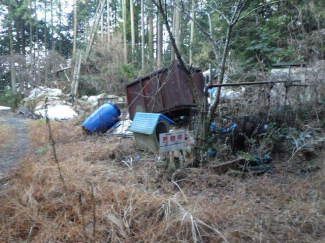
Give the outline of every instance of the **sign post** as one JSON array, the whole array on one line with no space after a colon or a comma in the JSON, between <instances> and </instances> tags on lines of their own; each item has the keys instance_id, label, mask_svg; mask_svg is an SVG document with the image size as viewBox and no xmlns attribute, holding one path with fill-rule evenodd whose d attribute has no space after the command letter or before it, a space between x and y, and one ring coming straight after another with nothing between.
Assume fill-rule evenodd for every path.
<instances>
[{"instance_id":1,"label":"sign post","mask_svg":"<svg viewBox=\"0 0 325 243\"><path fill-rule=\"evenodd\" d=\"M182 131L178 131L174 132L166 133L159 134L159 139L160 149L159 151L163 153L170 152L170 162L174 164L174 151L180 150L184 150L185 146L185 132L183 129Z\"/></svg>"},{"instance_id":2,"label":"sign post","mask_svg":"<svg viewBox=\"0 0 325 243\"><path fill-rule=\"evenodd\" d=\"M182 131L178 131L169 133L165 133L159 134L159 139L160 149L159 151L163 153L179 150L184 150L185 146L185 132L183 129Z\"/></svg>"}]
</instances>

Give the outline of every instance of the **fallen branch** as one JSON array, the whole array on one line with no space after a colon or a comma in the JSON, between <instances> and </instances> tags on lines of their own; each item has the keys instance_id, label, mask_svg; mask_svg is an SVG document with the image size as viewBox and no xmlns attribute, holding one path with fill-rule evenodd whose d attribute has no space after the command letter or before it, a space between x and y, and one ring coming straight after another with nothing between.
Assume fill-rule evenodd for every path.
<instances>
[{"instance_id":1,"label":"fallen branch","mask_svg":"<svg viewBox=\"0 0 325 243\"><path fill-rule=\"evenodd\" d=\"M71 81L67 74L66 74L65 70L70 69L72 68L70 67L63 68L61 64L60 67L62 68L56 71L56 75L58 75L58 73L63 71L64 74L68 81L71 83Z\"/></svg>"},{"instance_id":2,"label":"fallen branch","mask_svg":"<svg viewBox=\"0 0 325 243\"><path fill-rule=\"evenodd\" d=\"M57 156L56 147L54 139L52 135L52 132L50 122L48 115L48 96L45 101L45 111L46 125L48 126L49 134L49 138L52 148L54 159L58 169L59 175L65 190L66 190L66 183L63 177L59 163Z\"/></svg>"},{"instance_id":3,"label":"fallen branch","mask_svg":"<svg viewBox=\"0 0 325 243\"><path fill-rule=\"evenodd\" d=\"M95 243L96 241L95 235L96 231L96 204L94 194L94 188L92 183L90 183L91 191L92 205L93 203L92 207L93 219L93 242Z\"/></svg>"},{"instance_id":4,"label":"fallen branch","mask_svg":"<svg viewBox=\"0 0 325 243\"><path fill-rule=\"evenodd\" d=\"M79 203L81 214L81 219L83 231L84 238L86 243L88 243L88 239L86 231L86 226L85 222L84 211L82 203L82 195L83 194L79 193Z\"/></svg>"},{"instance_id":5,"label":"fallen branch","mask_svg":"<svg viewBox=\"0 0 325 243\"><path fill-rule=\"evenodd\" d=\"M62 68L62 65L60 70L59 68L56 72L57 75L58 73L66 70L71 69L71 66Z\"/></svg>"}]
</instances>

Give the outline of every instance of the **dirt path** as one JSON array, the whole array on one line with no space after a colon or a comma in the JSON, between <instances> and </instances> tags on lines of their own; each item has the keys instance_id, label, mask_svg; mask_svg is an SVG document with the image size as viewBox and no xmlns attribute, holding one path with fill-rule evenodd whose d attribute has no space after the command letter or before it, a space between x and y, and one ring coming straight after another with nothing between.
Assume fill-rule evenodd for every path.
<instances>
[{"instance_id":1,"label":"dirt path","mask_svg":"<svg viewBox=\"0 0 325 243\"><path fill-rule=\"evenodd\" d=\"M3 183L7 173L8 173L8 169L12 168L18 164L20 159L26 155L28 148L28 129L26 124L26 120L21 116L8 111L0 110L0 124L5 124L9 126L14 128L14 139L7 144L2 148L0 150L0 188Z\"/></svg>"}]
</instances>

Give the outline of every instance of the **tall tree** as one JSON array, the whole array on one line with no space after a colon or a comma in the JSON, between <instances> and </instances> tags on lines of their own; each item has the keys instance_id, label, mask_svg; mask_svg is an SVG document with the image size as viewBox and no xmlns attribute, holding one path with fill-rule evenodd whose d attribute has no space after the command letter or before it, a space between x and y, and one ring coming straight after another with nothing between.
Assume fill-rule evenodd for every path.
<instances>
[{"instance_id":1,"label":"tall tree","mask_svg":"<svg viewBox=\"0 0 325 243\"><path fill-rule=\"evenodd\" d=\"M221 16L223 18L227 25L226 37L225 38L222 56L221 64L220 65L219 78L219 83L222 84L224 80L225 71L226 65L226 60L228 56L229 45L230 43L232 32L234 27L238 22L244 10L247 6L250 1L251 0L237 0L233 3L232 10L231 12L230 12L228 17L222 12L218 9L216 9ZM221 91L221 87L218 88L216 100L214 100L209 108L208 114L208 118L209 120L207 126L210 126L214 118L216 109L219 103L220 99Z\"/></svg>"},{"instance_id":2,"label":"tall tree","mask_svg":"<svg viewBox=\"0 0 325 243\"><path fill-rule=\"evenodd\" d=\"M149 58L152 59L153 57L153 4L150 0L148 4L149 5L148 9L149 13L148 18L148 40L149 54Z\"/></svg>"},{"instance_id":3,"label":"tall tree","mask_svg":"<svg viewBox=\"0 0 325 243\"><path fill-rule=\"evenodd\" d=\"M178 48L181 53L181 51L181 20L181 12L178 7L176 7L175 10L175 36L177 48ZM175 0L177 5L177 6L181 3L180 2L179 0Z\"/></svg>"},{"instance_id":4,"label":"tall tree","mask_svg":"<svg viewBox=\"0 0 325 243\"><path fill-rule=\"evenodd\" d=\"M73 42L72 59L74 59L75 58L77 42L77 33L78 35L77 28L77 0L75 0L74 3L74 7L73 24Z\"/></svg>"},{"instance_id":5,"label":"tall tree","mask_svg":"<svg viewBox=\"0 0 325 243\"><path fill-rule=\"evenodd\" d=\"M62 26L62 5L61 0L58 0L58 16L59 24L58 28L59 44L59 52L61 55L62 51L62 32L61 34Z\"/></svg>"},{"instance_id":6,"label":"tall tree","mask_svg":"<svg viewBox=\"0 0 325 243\"><path fill-rule=\"evenodd\" d=\"M172 25L171 30L174 37L176 36L175 30L176 26L175 27L176 21L176 11L175 2L173 2L172 5L173 12L172 19ZM171 46L170 44L171 60L172 62L175 58L175 51L172 44ZM177 46L177 43L176 44Z\"/></svg>"},{"instance_id":7,"label":"tall tree","mask_svg":"<svg viewBox=\"0 0 325 243\"><path fill-rule=\"evenodd\" d=\"M55 51L54 36L54 23L53 8L53 0L51 0L50 2L50 6L51 22L51 49L53 53Z\"/></svg>"},{"instance_id":8,"label":"tall tree","mask_svg":"<svg viewBox=\"0 0 325 243\"><path fill-rule=\"evenodd\" d=\"M145 67L145 57L144 52L145 48L145 44L144 27L145 29L144 22L144 0L141 0L141 67L143 71Z\"/></svg>"},{"instance_id":9,"label":"tall tree","mask_svg":"<svg viewBox=\"0 0 325 243\"><path fill-rule=\"evenodd\" d=\"M11 83L12 91L14 92L18 91L16 89L16 73L14 61L14 51L12 27L12 6L10 0L9 3L9 7L8 5L9 15L8 27L9 33L9 39L10 57L10 67L11 79Z\"/></svg>"},{"instance_id":10,"label":"tall tree","mask_svg":"<svg viewBox=\"0 0 325 243\"><path fill-rule=\"evenodd\" d=\"M35 37L37 52L37 63L39 62L40 58L40 53L39 36L39 27L37 15L37 0L35 0L34 10L35 14L35 20L36 24L35 31L36 39ZM39 69L39 65L35 65L35 69L34 76L35 81L38 82L39 80L39 76L40 74ZM34 49L34 59L36 63L36 52Z\"/></svg>"},{"instance_id":11,"label":"tall tree","mask_svg":"<svg viewBox=\"0 0 325 243\"><path fill-rule=\"evenodd\" d=\"M47 0L44 0L44 45L45 55L47 55Z\"/></svg>"},{"instance_id":12,"label":"tall tree","mask_svg":"<svg viewBox=\"0 0 325 243\"><path fill-rule=\"evenodd\" d=\"M127 55L128 57L127 46L127 39L126 22L126 0L122 0L122 7L123 23L123 35L124 51L124 62L126 63L128 62Z\"/></svg>"},{"instance_id":13,"label":"tall tree","mask_svg":"<svg viewBox=\"0 0 325 243\"><path fill-rule=\"evenodd\" d=\"M157 19L158 24L157 31L157 66L160 67L162 66L163 52L163 22L162 18L160 14L158 14Z\"/></svg>"},{"instance_id":14,"label":"tall tree","mask_svg":"<svg viewBox=\"0 0 325 243\"><path fill-rule=\"evenodd\" d=\"M30 67L30 73L34 74L33 70L35 61L35 55L33 53L34 50L33 45L33 18L32 13L33 11L32 0L30 0L29 3L29 42L30 40L29 47L29 53L31 62Z\"/></svg>"},{"instance_id":15,"label":"tall tree","mask_svg":"<svg viewBox=\"0 0 325 243\"><path fill-rule=\"evenodd\" d=\"M175 54L179 62L181 67L184 71L189 81L189 85L193 93L194 103L198 104L198 107L202 107L203 109L203 102L201 102L198 91L196 87L190 70L185 64L176 44L176 41L170 28L169 21L168 21L166 5L165 6L163 5L161 0L155 1L157 0L152 0L152 1L157 7L159 11L163 18L170 40L175 52ZM195 159L194 164L198 165L199 159L199 147L202 147L202 141L204 144L205 128L205 122L204 117L202 114L200 122L202 126L202 128L200 128L196 129L195 140L194 150L193 153L195 157ZM202 158L203 156L203 152L202 150L200 154ZM203 142L202 140L198 138L203 138Z\"/></svg>"},{"instance_id":16,"label":"tall tree","mask_svg":"<svg viewBox=\"0 0 325 243\"><path fill-rule=\"evenodd\" d=\"M111 38L110 33L111 29L110 20L111 16L110 5L110 0L107 0L107 7L106 5L107 9L107 38L109 42Z\"/></svg>"},{"instance_id":17,"label":"tall tree","mask_svg":"<svg viewBox=\"0 0 325 243\"><path fill-rule=\"evenodd\" d=\"M95 16L95 19L93 23L89 37L88 45L87 45L85 57L85 62L86 64L88 60L94 43L100 19L104 11L105 3L107 3L103 0L101 0L98 5Z\"/></svg>"},{"instance_id":18,"label":"tall tree","mask_svg":"<svg viewBox=\"0 0 325 243\"><path fill-rule=\"evenodd\" d=\"M191 19L192 17L192 19L190 23L190 42L189 59L189 64L192 65L193 63L193 50L194 34L194 27L195 11L195 0L192 0Z\"/></svg>"},{"instance_id":19,"label":"tall tree","mask_svg":"<svg viewBox=\"0 0 325 243\"><path fill-rule=\"evenodd\" d=\"M131 45L132 61L133 61L135 53L135 34L134 17L134 7L133 0L130 0L130 11L131 27Z\"/></svg>"},{"instance_id":20,"label":"tall tree","mask_svg":"<svg viewBox=\"0 0 325 243\"><path fill-rule=\"evenodd\" d=\"M101 15L101 31L100 29L101 33L100 32L101 35L101 39L103 43L104 37L104 11Z\"/></svg>"},{"instance_id":21,"label":"tall tree","mask_svg":"<svg viewBox=\"0 0 325 243\"><path fill-rule=\"evenodd\" d=\"M45 57L47 57L47 0L44 0L44 45ZM48 80L48 66L49 65L45 64L45 69L44 78L46 84Z\"/></svg>"}]
</instances>

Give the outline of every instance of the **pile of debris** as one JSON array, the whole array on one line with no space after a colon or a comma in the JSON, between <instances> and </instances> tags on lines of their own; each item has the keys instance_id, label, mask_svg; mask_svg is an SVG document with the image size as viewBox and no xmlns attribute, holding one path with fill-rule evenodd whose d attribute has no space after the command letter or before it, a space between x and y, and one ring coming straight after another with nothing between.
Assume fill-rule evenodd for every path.
<instances>
[{"instance_id":1,"label":"pile of debris","mask_svg":"<svg viewBox=\"0 0 325 243\"><path fill-rule=\"evenodd\" d=\"M102 105L103 103L107 102L111 102L118 106L120 108L124 107L126 103L126 97L123 97L115 95L108 95L104 93L96 96L86 96L86 95L81 97L81 100L84 101L88 102L90 104L94 107L98 107Z\"/></svg>"},{"instance_id":2,"label":"pile of debris","mask_svg":"<svg viewBox=\"0 0 325 243\"><path fill-rule=\"evenodd\" d=\"M46 105L47 107L47 113L48 117L52 120L65 120L72 119L78 116L77 112L73 109L73 101L69 95L64 95L60 89L54 89L40 86L32 90L27 98L24 98L21 103L21 107L19 109L19 113L25 115L25 117L34 119L41 118L46 116Z\"/></svg>"},{"instance_id":3,"label":"pile of debris","mask_svg":"<svg viewBox=\"0 0 325 243\"><path fill-rule=\"evenodd\" d=\"M296 81L289 78L272 81L214 84L211 82L209 86L202 74L201 69L193 69L192 79L199 94L194 95L183 70L179 68L179 64L175 61L170 65L138 79L126 85L126 97L113 95L102 94L95 96L82 96L80 100L72 96L63 94L61 90L42 87L35 88L30 93L29 97L24 99L22 103L21 113L35 118L48 116L51 120L64 120L71 119L83 113L90 114L82 125L83 130L89 134L99 133L109 136L134 137L138 149L159 153L170 153L171 163L174 163L174 158L181 160L194 146L194 135L188 132L192 129L176 130L182 125L180 121L171 131L171 125L176 125L175 121L182 120L186 115L194 124L196 105L194 99L196 95L206 103L205 108L215 101L220 89L220 101L216 116L203 140L209 141L209 148L205 145L201 147L202 153L202 164L206 159L215 160L219 165L214 165L210 168L217 173L227 173L240 174L246 172L257 174L271 172L272 164L272 159L268 153L272 155L273 147L269 149L265 144L265 150L258 157L253 149L265 140L269 143L278 144L273 137L276 129L281 129L282 123L277 121L277 117L272 118L271 107L276 107L273 101L285 97L284 102L280 102L284 107L290 103L290 96L287 96L289 89L305 89L309 85L301 84L292 84L307 79L300 77L300 71ZM223 160L222 149L220 145L225 146L225 156L237 154L235 159L226 163L218 163ZM128 114L121 120L121 110L127 108ZM288 111L282 110L281 120L288 115ZM306 99L296 99L307 101L310 93L305 93ZM273 75L283 73L273 69ZM207 98L203 88L207 88ZM319 98L322 94L318 94L313 98ZM248 152L239 154L240 150ZM180 154L178 159L176 153Z\"/></svg>"},{"instance_id":4,"label":"pile of debris","mask_svg":"<svg viewBox=\"0 0 325 243\"><path fill-rule=\"evenodd\" d=\"M23 114L27 118L35 119L44 118L46 114L46 105L47 107L47 114L50 120L59 120L59 121L72 119L76 117L81 114L88 113L92 112L95 108L97 108L102 104L108 101L113 102L122 108L125 103L125 97L121 97L113 95L101 94L97 96L84 96L80 99L76 98L70 94L65 94L59 89L39 86L31 91L28 97L24 98L19 109L19 113Z\"/></svg>"},{"instance_id":5,"label":"pile of debris","mask_svg":"<svg viewBox=\"0 0 325 243\"><path fill-rule=\"evenodd\" d=\"M8 111L12 109L9 107L4 106L0 106L0 110L4 110Z\"/></svg>"}]
</instances>

